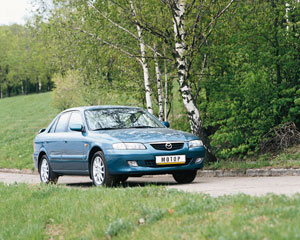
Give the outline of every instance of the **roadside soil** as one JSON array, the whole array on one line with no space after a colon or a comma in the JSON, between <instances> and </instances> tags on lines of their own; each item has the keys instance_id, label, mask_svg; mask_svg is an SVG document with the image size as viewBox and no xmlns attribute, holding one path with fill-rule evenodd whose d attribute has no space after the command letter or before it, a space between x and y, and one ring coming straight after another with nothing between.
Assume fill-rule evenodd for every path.
<instances>
[{"instance_id":1,"label":"roadside soil","mask_svg":"<svg viewBox=\"0 0 300 240\"><path fill-rule=\"evenodd\" d=\"M208 194L212 196L217 196L237 194L240 193L258 196L264 195L270 193L292 195L300 192L300 176L290 176L268 177L197 177L192 184L177 184L170 175L157 175L159 176L136 178L129 178L127 182L119 187L130 187L145 186L150 184L164 186L171 189L172 188L188 192ZM3 182L7 184L22 183L32 184L36 185L40 184L39 175L26 173L16 173L0 172L0 182ZM69 187L89 188L93 186L89 177L73 176L64 176L59 178L58 184Z\"/></svg>"}]
</instances>

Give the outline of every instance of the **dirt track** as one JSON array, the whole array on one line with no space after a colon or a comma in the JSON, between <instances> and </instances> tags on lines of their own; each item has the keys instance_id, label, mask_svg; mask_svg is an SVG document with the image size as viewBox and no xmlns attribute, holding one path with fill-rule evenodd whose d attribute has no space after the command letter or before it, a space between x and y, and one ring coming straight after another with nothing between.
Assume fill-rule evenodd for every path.
<instances>
[{"instance_id":1,"label":"dirt track","mask_svg":"<svg viewBox=\"0 0 300 240\"><path fill-rule=\"evenodd\" d=\"M150 183L152 184L165 186L169 188L174 188L188 192L205 193L213 196L217 196L241 193L253 195L263 195L268 193L283 194L291 195L296 193L300 193L300 176L265 177L202 177L198 178L191 184L180 185L175 182L171 176L165 175L167 176L160 176L137 178L129 178L125 186L132 187L139 186L143 186ZM40 182L39 176L34 174L28 174L8 173L0 172L0 181L9 184L16 183L14 182L20 183L39 184ZM87 177L78 177L64 176L59 179L58 184L73 187L83 187L87 188L92 186L91 180Z\"/></svg>"}]
</instances>

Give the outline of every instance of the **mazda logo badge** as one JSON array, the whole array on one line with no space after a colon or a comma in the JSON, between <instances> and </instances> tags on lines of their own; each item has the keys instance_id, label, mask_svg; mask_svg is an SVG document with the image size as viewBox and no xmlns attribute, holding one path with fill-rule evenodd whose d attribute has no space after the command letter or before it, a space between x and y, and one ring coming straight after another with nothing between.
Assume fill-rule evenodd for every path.
<instances>
[{"instance_id":1,"label":"mazda logo badge","mask_svg":"<svg viewBox=\"0 0 300 240\"><path fill-rule=\"evenodd\" d=\"M170 150L171 148L172 150L172 144L170 143L166 143L165 145L166 149Z\"/></svg>"}]
</instances>

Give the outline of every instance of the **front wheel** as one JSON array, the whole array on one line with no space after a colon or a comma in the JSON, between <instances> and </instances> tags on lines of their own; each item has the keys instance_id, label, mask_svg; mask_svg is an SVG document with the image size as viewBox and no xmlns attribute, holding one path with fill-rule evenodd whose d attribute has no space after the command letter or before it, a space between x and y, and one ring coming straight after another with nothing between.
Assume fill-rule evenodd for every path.
<instances>
[{"instance_id":1,"label":"front wheel","mask_svg":"<svg viewBox=\"0 0 300 240\"><path fill-rule=\"evenodd\" d=\"M41 161L39 167L40 179L43 184L47 184L51 183L55 184L58 180L58 175L53 172L51 166L50 167L48 159L46 155L43 155L41 159Z\"/></svg>"},{"instance_id":2,"label":"front wheel","mask_svg":"<svg viewBox=\"0 0 300 240\"><path fill-rule=\"evenodd\" d=\"M193 181L195 178L197 174L197 171L195 170L191 171L188 171L173 173L173 177L177 183L184 184L193 182Z\"/></svg>"},{"instance_id":3,"label":"front wheel","mask_svg":"<svg viewBox=\"0 0 300 240\"><path fill-rule=\"evenodd\" d=\"M113 177L115 176L110 175L108 171L107 165L103 152L99 151L93 155L93 156L91 164L91 175L93 182L94 185L97 186L111 186L115 185L116 181L117 180Z\"/></svg>"}]
</instances>

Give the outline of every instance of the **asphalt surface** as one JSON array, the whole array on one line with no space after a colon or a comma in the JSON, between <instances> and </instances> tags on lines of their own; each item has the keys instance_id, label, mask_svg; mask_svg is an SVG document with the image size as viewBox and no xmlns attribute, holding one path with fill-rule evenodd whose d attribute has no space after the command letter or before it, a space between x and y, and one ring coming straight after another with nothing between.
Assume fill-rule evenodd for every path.
<instances>
[{"instance_id":1,"label":"asphalt surface","mask_svg":"<svg viewBox=\"0 0 300 240\"><path fill-rule=\"evenodd\" d=\"M140 186L142 187L151 184L162 186L166 186L168 188L173 188L187 192L202 193L208 194L212 196L218 196L236 194L241 193L258 196L267 194L268 193L292 195L300 192L300 176L263 177L197 177L192 184L177 184L170 175L159 176L154 176L138 178L129 178L123 187L135 187ZM17 183L40 184L39 175L33 174L28 174L8 173L0 172L0 181L9 184ZM89 177L73 176L64 176L59 178L58 184L70 187L78 187L89 188L93 186Z\"/></svg>"}]
</instances>

